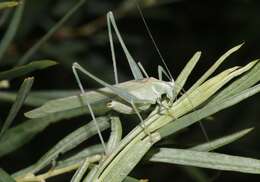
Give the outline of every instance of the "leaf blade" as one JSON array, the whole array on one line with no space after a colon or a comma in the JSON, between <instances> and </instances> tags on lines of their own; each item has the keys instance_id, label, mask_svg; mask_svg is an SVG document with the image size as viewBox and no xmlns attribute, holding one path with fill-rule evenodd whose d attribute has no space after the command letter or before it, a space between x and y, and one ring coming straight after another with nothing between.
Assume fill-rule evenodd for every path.
<instances>
[{"instance_id":1,"label":"leaf blade","mask_svg":"<svg viewBox=\"0 0 260 182\"><path fill-rule=\"evenodd\" d=\"M39 160L34 167L33 172L32 170L33 173L37 172L41 169L47 165L53 160L60 154L62 154L70 150L97 133L96 126L94 122L93 121L79 128L63 138L42 157ZM109 123L108 122L109 118L107 117L98 117L100 118L96 118L98 124L101 131L105 130L109 127Z\"/></svg>"},{"instance_id":2,"label":"leaf blade","mask_svg":"<svg viewBox=\"0 0 260 182\"><path fill-rule=\"evenodd\" d=\"M188 78L190 74L199 60L201 56L201 52L199 51L197 52L196 52L186 65L179 75L178 76L176 80L176 82L175 82L178 87L177 86L175 93L176 91L176 95L178 95L178 94L181 90L186 82L186 81Z\"/></svg>"},{"instance_id":3,"label":"leaf blade","mask_svg":"<svg viewBox=\"0 0 260 182\"><path fill-rule=\"evenodd\" d=\"M17 30L20 23L24 8L25 2L26 1L21 1L21 3L19 3L19 5L16 9L11 22L9 25L7 30L2 40L1 39L0 50L0 62L1 62L5 52L12 41L15 35Z\"/></svg>"},{"instance_id":4,"label":"leaf blade","mask_svg":"<svg viewBox=\"0 0 260 182\"><path fill-rule=\"evenodd\" d=\"M0 5L0 10L7 9L5 8L10 8L18 5L20 3L13 1L10 1L6 2L1 2Z\"/></svg>"},{"instance_id":5,"label":"leaf blade","mask_svg":"<svg viewBox=\"0 0 260 182\"><path fill-rule=\"evenodd\" d=\"M241 44L236 46L232 48L225 53L214 63L200 79L190 88L188 92L192 92L195 89L201 84L211 75L212 75L215 71L226 59L227 58L232 54L239 50L242 46L244 43Z\"/></svg>"},{"instance_id":6,"label":"leaf blade","mask_svg":"<svg viewBox=\"0 0 260 182\"><path fill-rule=\"evenodd\" d=\"M256 174L260 174L260 160L253 159L251 158L241 157L229 155L210 152L201 152L189 150L179 149L160 148L160 151L152 156L149 160L153 162L162 162L174 164L187 165L198 167L200 167L220 170L231 171L246 173Z\"/></svg>"},{"instance_id":7,"label":"leaf blade","mask_svg":"<svg viewBox=\"0 0 260 182\"><path fill-rule=\"evenodd\" d=\"M0 169L0 181L3 182L15 182L15 180L7 173L1 168Z\"/></svg>"},{"instance_id":8,"label":"leaf blade","mask_svg":"<svg viewBox=\"0 0 260 182\"><path fill-rule=\"evenodd\" d=\"M201 151L211 151L221 147L237 140L246 135L254 129L252 128L248 128L250 129L245 129L240 131L227 136L225 136L215 140L202 144L195 146L191 148L190 149L190 150Z\"/></svg>"},{"instance_id":9,"label":"leaf blade","mask_svg":"<svg viewBox=\"0 0 260 182\"><path fill-rule=\"evenodd\" d=\"M5 121L0 133L0 138L11 125L13 121L23 104L28 94L31 89L34 79L35 78L28 78L26 79L25 79L20 88L18 92L17 97L9 112L9 113Z\"/></svg>"},{"instance_id":10,"label":"leaf blade","mask_svg":"<svg viewBox=\"0 0 260 182\"><path fill-rule=\"evenodd\" d=\"M20 66L13 68L13 69L2 72L0 72L0 80L11 79L24 75L39 69L44 69L48 67L56 65L57 63L53 61L49 60L41 60L39 61L35 61L26 65L22 66Z\"/></svg>"},{"instance_id":11,"label":"leaf blade","mask_svg":"<svg viewBox=\"0 0 260 182\"><path fill-rule=\"evenodd\" d=\"M63 17L39 40L35 45L28 50L18 62L17 64L18 66L27 63L32 54L38 50L55 32L78 10L84 4L86 0L79 0Z\"/></svg>"},{"instance_id":12,"label":"leaf blade","mask_svg":"<svg viewBox=\"0 0 260 182\"><path fill-rule=\"evenodd\" d=\"M169 123L158 130L158 131L162 137L165 137L182 129L193 124L198 121L219 111L236 104L247 98L248 98L260 92L260 84L259 84L255 86L247 89L242 92L230 97L223 101L217 103L211 104L211 102L205 106L201 109L197 110L178 119L173 122Z\"/></svg>"}]
</instances>

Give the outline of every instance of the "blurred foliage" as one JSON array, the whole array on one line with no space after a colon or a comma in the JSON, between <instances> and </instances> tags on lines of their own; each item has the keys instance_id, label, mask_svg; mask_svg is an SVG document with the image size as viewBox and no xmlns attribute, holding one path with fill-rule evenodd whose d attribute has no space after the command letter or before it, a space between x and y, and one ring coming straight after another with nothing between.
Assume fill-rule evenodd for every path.
<instances>
[{"instance_id":1,"label":"blurred foliage","mask_svg":"<svg viewBox=\"0 0 260 182\"><path fill-rule=\"evenodd\" d=\"M233 0L224 2L214 1L194 1L176 0L152 1L146 0L141 3L145 16L163 55L175 78L193 53L199 50L203 51L202 59L188 84L190 85L216 60L211 60L218 57L231 47L245 41L245 45L237 55L232 56L224 67L229 67L233 65L244 65L253 59L259 57L260 41L260 33L259 10L260 2L251 0ZM58 62L59 66L29 74L35 76L34 91L43 90L76 90L77 86L72 74L71 67L72 62L77 61L97 76L103 78L113 84L113 75L112 64L106 28L106 21L105 14L110 10L114 11L117 18L118 26L131 53L137 61L141 61L148 73L157 78L156 65L161 64L158 56L155 51L135 6L131 0L121 1L117 0L105 1L86 0L67 21L62 24L31 56L25 59L28 63L34 60L52 59ZM29 50L74 6L80 1L76 0L65 1L59 0L46 0L42 1L26 0L24 10L18 27L13 30L14 40L10 34L5 54L1 55L1 71L11 70L25 54ZM251 134L234 144L219 150L221 152L258 158L260 147L258 142L260 127L258 123L260 103L259 94L238 105L215 115L204 124L211 139L243 128L256 127ZM29 144L5 157L0 159L0 166L8 172L12 173L33 163L64 136L82 125L81 120L76 118L49 127L48 131L39 135ZM157 165L150 165L137 167L132 174L141 178L149 178L153 181L166 181L173 178L177 181L191 180L188 175L193 171L174 165ZM211 170L202 170L217 181L238 181L259 180L258 176L228 172L219 173ZM187 142L191 144L205 140L198 126L193 126L184 134L180 133L173 141ZM119 61L119 77L120 81L132 79L128 66L122 51L119 45L116 54ZM8 8L0 10L0 38L3 38L12 18L15 14L13 9ZM0 119L7 118L12 103L0 101L1 110ZM16 91L25 77L24 76L11 80L9 91ZM88 88L94 88L99 87L92 79L85 82ZM25 119L23 114L18 114L14 123L18 124ZM24 107L21 111L28 111L32 107ZM167 145L174 145L170 137ZM161 170L158 177L158 169Z\"/></svg>"}]
</instances>

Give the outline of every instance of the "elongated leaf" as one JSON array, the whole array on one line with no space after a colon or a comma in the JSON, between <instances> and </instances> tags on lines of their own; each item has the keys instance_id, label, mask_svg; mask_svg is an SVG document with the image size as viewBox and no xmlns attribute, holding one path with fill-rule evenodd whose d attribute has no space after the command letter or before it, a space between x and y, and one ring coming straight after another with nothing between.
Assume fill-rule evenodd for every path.
<instances>
[{"instance_id":1,"label":"elongated leaf","mask_svg":"<svg viewBox=\"0 0 260 182\"><path fill-rule=\"evenodd\" d=\"M211 102L205 106L203 108L186 115L178 119L171 123L170 123L159 129L159 132L163 138L182 129L187 127L204 118L216 113L217 112L231 106L236 104L247 98L248 98L260 92L260 84L250 88L249 88L240 93L239 93L220 102L214 102L214 104L211 104Z\"/></svg>"},{"instance_id":2,"label":"elongated leaf","mask_svg":"<svg viewBox=\"0 0 260 182\"><path fill-rule=\"evenodd\" d=\"M86 159L80 168L77 170L72 179L71 182L80 182L83 177L89 166L89 164L90 164L88 159Z\"/></svg>"},{"instance_id":3,"label":"elongated leaf","mask_svg":"<svg viewBox=\"0 0 260 182\"><path fill-rule=\"evenodd\" d=\"M92 121L86 125L81 127L70 134L61 140L51 149L38 161L34 168L32 172L34 173L37 172L44 167L50 163L51 163L51 161L56 159L59 154L62 154L70 150L89 138L97 133L96 124ZM100 117L96 119L100 129L102 131L108 128L109 127L109 123L108 122L109 118L107 117Z\"/></svg>"},{"instance_id":4,"label":"elongated leaf","mask_svg":"<svg viewBox=\"0 0 260 182\"><path fill-rule=\"evenodd\" d=\"M235 52L241 48L241 46L245 43L243 43L239 45L234 47L233 48L229 50L218 59L207 71L189 90L188 93L192 92L195 89L200 85L206 80L208 80L206 79L210 77L209 76L213 74L216 70L226 59L228 57Z\"/></svg>"},{"instance_id":5,"label":"elongated leaf","mask_svg":"<svg viewBox=\"0 0 260 182\"><path fill-rule=\"evenodd\" d=\"M22 174L24 175L18 175L18 176L15 174L11 176L15 176L15 179L18 181L37 181L41 180L42 182L43 178L45 180L58 175L70 172L75 170L79 168L80 166L84 161L82 161L73 165L70 165L66 167L58 167L56 166L50 170L44 173L37 176L33 175L32 174L27 168L27 173ZM100 155L94 155L87 158L90 164L91 163L95 163L101 160L102 158L102 156Z\"/></svg>"},{"instance_id":6,"label":"elongated leaf","mask_svg":"<svg viewBox=\"0 0 260 182\"><path fill-rule=\"evenodd\" d=\"M112 153L112 151L116 148L120 141L122 137L122 127L121 122L119 118L120 117L111 117L111 133L108 141L107 148L107 154Z\"/></svg>"},{"instance_id":7,"label":"elongated leaf","mask_svg":"<svg viewBox=\"0 0 260 182\"><path fill-rule=\"evenodd\" d=\"M258 160L250 158L234 156L210 152L201 152L189 150L178 149L160 148L159 152L154 154L150 159L150 161L155 162L161 162L174 164L187 165L191 166L207 168L220 170L233 171L245 173L260 174L260 160Z\"/></svg>"},{"instance_id":8,"label":"elongated leaf","mask_svg":"<svg viewBox=\"0 0 260 182\"><path fill-rule=\"evenodd\" d=\"M37 97L32 94L32 91L27 97L24 102L24 105L31 106L39 106L47 102L48 101L50 100L42 97ZM14 102L17 96L17 93L5 91L0 91L0 100L5 102L12 102L10 103Z\"/></svg>"},{"instance_id":9,"label":"elongated leaf","mask_svg":"<svg viewBox=\"0 0 260 182\"><path fill-rule=\"evenodd\" d=\"M160 140L160 135L159 137L158 133L154 133L153 140L153 142L151 142L151 138L147 137L143 140L138 142L133 146L131 147L127 146L122 152L120 152L112 162L105 170L100 176L99 179L101 181L106 181L121 182L123 179L127 178L126 177L137 164L145 154L152 146L154 143ZM126 156L127 153L127 158Z\"/></svg>"},{"instance_id":10,"label":"elongated leaf","mask_svg":"<svg viewBox=\"0 0 260 182\"><path fill-rule=\"evenodd\" d=\"M221 88L230 81L234 78L238 76L251 69L251 68L258 62L255 61L251 62L245 66L239 69L236 68L238 67L231 68L221 73L207 81L200 86L188 95L188 97L182 97L187 95L183 95L174 105L178 105L178 107L184 107L181 111L186 113L204 102L214 94Z\"/></svg>"},{"instance_id":11,"label":"elongated leaf","mask_svg":"<svg viewBox=\"0 0 260 182\"><path fill-rule=\"evenodd\" d=\"M8 47L12 41L15 35L21 20L24 8L25 1L20 1L19 5L16 9L11 22L2 40L1 39L0 50L0 63L1 63L3 56L6 51ZM1 81L1 76L0 79Z\"/></svg>"},{"instance_id":12,"label":"elongated leaf","mask_svg":"<svg viewBox=\"0 0 260 182\"><path fill-rule=\"evenodd\" d=\"M98 165L94 165L90 171L84 179L83 182L93 182L93 179L98 169Z\"/></svg>"},{"instance_id":13,"label":"elongated leaf","mask_svg":"<svg viewBox=\"0 0 260 182\"><path fill-rule=\"evenodd\" d=\"M179 85L177 86L175 92L177 96L179 92L180 92L187 80L190 75L190 74L199 60L201 55L201 52L196 52L193 56L189 61L182 71L179 75L177 79L176 80L176 85Z\"/></svg>"},{"instance_id":14,"label":"elongated leaf","mask_svg":"<svg viewBox=\"0 0 260 182\"><path fill-rule=\"evenodd\" d=\"M44 91L34 91L30 92L26 99L24 103L24 105L33 106L40 106L49 101L53 99L55 99L72 96L77 94L80 91L76 90L68 90L70 91L62 90L52 90L46 91L42 90ZM17 94L13 92L1 91L0 92L0 99L1 101L10 102L14 102L17 95Z\"/></svg>"},{"instance_id":15,"label":"elongated leaf","mask_svg":"<svg viewBox=\"0 0 260 182\"><path fill-rule=\"evenodd\" d=\"M57 169L65 168L69 166L72 166L76 164L81 163L87 158L91 156L93 156L97 154L101 154L104 153L104 149L102 145L100 144L92 146L91 146L70 157L60 161L57 161L56 166L55 164L54 170ZM33 171L34 168L36 164L35 164L16 172L11 176L16 177L23 176L25 175L32 171Z\"/></svg>"},{"instance_id":16,"label":"elongated leaf","mask_svg":"<svg viewBox=\"0 0 260 182\"><path fill-rule=\"evenodd\" d=\"M253 130L253 128L248 128L250 129L245 129L243 130L230 135L208 142L204 144L198 145L194 147L190 148L190 150L201 151L205 151L205 152L214 150L230 143L237 140L247 134Z\"/></svg>"},{"instance_id":17,"label":"elongated leaf","mask_svg":"<svg viewBox=\"0 0 260 182\"><path fill-rule=\"evenodd\" d=\"M36 70L43 69L57 64L56 62L49 60L42 60L38 61L35 61L29 64L23 66L19 66L7 71L1 72L0 73L0 80L8 79L9 80L23 75L27 74Z\"/></svg>"},{"instance_id":18,"label":"elongated leaf","mask_svg":"<svg viewBox=\"0 0 260 182\"><path fill-rule=\"evenodd\" d=\"M235 70L237 70L237 66L224 71L216 76L208 80L188 95L184 95L173 104L173 108L175 111L175 115L179 117L181 115L193 110L196 107L200 105L206 101L227 83L233 78L237 75L235 75Z\"/></svg>"},{"instance_id":19,"label":"elongated leaf","mask_svg":"<svg viewBox=\"0 0 260 182\"><path fill-rule=\"evenodd\" d=\"M47 41L64 23L76 12L78 11L78 9L83 6L86 0L80 0L66 13L67 14L53 26L39 41L25 53L23 57L19 60L17 65L22 65L28 62L29 58Z\"/></svg>"},{"instance_id":20,"label":"elongated leaf","mask_svg":"<svg viewBox=\"0 0 260 182\"><path fill-rule=\"evenodd\" d=\"M1 168L0 169L0 181L3 182L16 182L12 177Z\"/></svg>"},{"instance_id":21,"label":"elongated leaf","mask_svg":"<svg viewBox=\"0 0 260 182\"><path fill-rule=\"evenodd\" d=\"M6 2L1 2L0 5L0 10L13 7L18 5L18 2L13 1L10 1Z\"/></svg>"},{"instance_id":22,"label":"elongated leaf","mask_svg":"<svg viewBox=\"0 0 260 182\"><path fill-rule=\"evenodd\" d=\"M23 123L18 125L18 126L11 128L6 132L0 140L0 157L9 153L13 151L22 146L28 142L40 132L41 132L47 127L51 124L57 122L61 121L63 119L67 119L73 117L79 116L85 113L86 113L85 107L80 109L68 110L65 112L60 113L50 114L48 116L40 118L28 120Z\"/></svg>"},{"instance_id":23,"label":"elongated leaf","mask_svg":"<svg viewBox=\"0 0 260 182\"><path fill-rule=\"evenodd\" d=\"M100 154L104 153L104 149L102 145L100 144L92 146L91 146L70 157L64 160L58 162L57 165L57 166L61 165L61 166L75 163L76 162L82 161L84 159L92 155L99 154Z\"/></svg>"},{"instance_id":24,"label":"elongated leaf","mask_svg":"<svg viewBox=\"0 0 260 182\"><path fill-rule=\"evenodd\" d=\"M254 85L260 81L260 61L258 60L256 60L256 65L242 77L236 80L226 88L224 89L219 93L217 95L212 101L219 101L226 98L231 96L244 90Z\"/></svg>"},{"instance_id":25,"label":"elongated leaf","mask_svg":"<svg viewBox=\"0 0 260 182\"><path fill-rule=\"evenodd\" d=\"M16 100L12 106L6 120L5 121L0 133L0 138L4 133L11 125L11 124L22 106L32 86L34 78L29 78L25 79L20 88L18 92Z\"/></svg>"}]
</instances>

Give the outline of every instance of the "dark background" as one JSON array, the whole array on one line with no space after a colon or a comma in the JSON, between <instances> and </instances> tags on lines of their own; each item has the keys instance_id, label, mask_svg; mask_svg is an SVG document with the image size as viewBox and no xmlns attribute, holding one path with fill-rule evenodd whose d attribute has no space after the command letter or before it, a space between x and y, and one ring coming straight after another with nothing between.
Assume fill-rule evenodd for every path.
<instances>
[{"instance_id":1,"label":"dark background","mask_svg":"<svg viewBox=\"0 0 260 182\"><path fill-rule=\"evenodd\" d=\"M251 0L207 1L189 1L181 0L169 1L159 1L152 6L143 7L143 12L161 52L165 59L170 70L175 78L196 51L202 51L201 60L193 72L188 83L185 88L189 88L223 53L236 45L245 42L243 47L226 61L217 72L236 65L244 65L253 60L260 57L260 20L260 2ZM106 27L105 14L110 10L115 10L119 29L133 57L142 63L149 75L157 77L157 65L162 64L146 31L136 7L122 13L120 6L123 1L90 0L48 40L29 60L48 58L59 62L59 65L51 68L33 73L36 79L32 90L48 90L59 89L68 90L77 88L71 69L72 62L77 61L97 76L108 82L113 83L113 70ZM258 158L260 149L259 141L260 133L259 117L260 105L259 94L237 105L223 111L204 121L205 126L209 136L212 139L250 127L255 127L252 133L240 140L218 150L223 153ZM78 1L72 0L62 1L44 0L40 1L27 0L25 12L15 40L8 50L2 69L11 68L15 62L61 18ZM78 118L52 125L28 144L0 160L0 165L10 173L14 172L33 163L60 139L70 132L82 125L82 119ZM132 176L151 179L151 181L193 181L181 166L161 164L147 164L141 164L132 172ZM213 181L247 181L260 179L257 175L246 174L200 169ZM205 141L199 127L196 125L181 133L175 139L175 146L184 147ZM116 43L116 53L118 62L119 80L124 81L133 79L126 60L120 47ZM5 118L12 104L1 102L1 119ZM12 80L10 90L16 91L24 78ZM30 107L24 107L18 118L14 121L16 125L24 120L22 112L29 111ZM86 79L86 88L96 88L100 86L90 79ZM97 29L89 34L89 29L82 29L92 22ZM4 33L9 21L6 21L0 28L0 38ZM57 178L49 181L70 181L63 178ZM129 127L127 122L124 127Z\"/></svg>"}]
</instances>

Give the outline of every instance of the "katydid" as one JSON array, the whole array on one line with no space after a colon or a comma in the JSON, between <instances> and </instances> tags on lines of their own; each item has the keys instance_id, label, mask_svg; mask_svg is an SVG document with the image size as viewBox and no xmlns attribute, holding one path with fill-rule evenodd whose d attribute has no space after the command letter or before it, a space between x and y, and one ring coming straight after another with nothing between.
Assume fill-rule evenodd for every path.
<instances>
[{"instance_id":1,"label":"katydid","mask_svg":"<svg viewBox=\"0 0 260 182\"><path fill-rule=\"evenodd\" d=\"M112 110L126 114L137 114L143 125L143 120L139 112L145 111L150 108L151 105L162 102L161 101L162 96L165 95L169 102L172 103L176 96L175 91L175 82L166 66L167 73L162 67L158 66L159 80L152 77L149 77L140 63L137 64L134 60L126 47L115 22L112 12L108 12L107 15L108 32L115 77L115 84L111 85L98 78L89 72L77 63L73 63L72 69L81 91L80 100L78 95L50 101L38 108L26 113L25 115L30 118L36 118L69 110L83 109L82 100L88 108L81 113L87 112L90 113L95 122L95 117L94 113L102 115ZM111 26L112 26L115 32L121 46L122 47L127 59L134 77L134 80L121 83L118 82L117 69ZM82 72L105 87L92 91L85 92L78 75L77 70ZM106 151L104 141L98 127L97 126L98 134ZM165 74L170 80L169 82L163 81L162 78L162 74ZM152 39L164 65L166 65L153 39ZM147 29L149 30L146 24L145 24ZM144 79L143 73L145 77Z\"/></svg>"},{"instance_id":2,"label":"katydid","mask_svg":"<svg viewBox=\"0 0 260 182\"><path fill-rule=\"evenodd\" d=\"M147 132L145 127L144 122L139 112L140 111L148 109L152 104L161 103L161 99L162 95L166 95L171 104L177 95L175 92L175 83L173 78L163 58L148 26L143 15L142 11L137 3L136 3L147 31L153 43L156 50L160 57L162 62L166 68L166 72L160 65L158 68L159 80L152 77L149 77L141 63L136 64L134 60L126 47L118 29L112 12L107 13L107 22L109 35L109 39L114 69L115 81L116 85L113 86L96 77L89 72L77 63L73 64L72 68L78 84L81 89L82 94L84 94L84 90L81 83L76 70L78 70L82 72L99 83L103 86L108 88L127 103L115 101L116 100L111 101L107 106L114 110L122 113L129 114L134 112L139 118L145 131L149 135L149 131ZM122 89L118 87L118 81L116 61L111 28L111 24L113 27L125 54L131 69L133 75L137 84L143 84L147 83L149 87L140 87L141 89L131 92L127 90ZM200 126L206 139L209 141L209 139L205 129L200 121ZM162 80L162 74L164 74L172 81L166 82ZM142 70L146 77L144 78L141 71ZM89 108L90 112L92 110ZM139 66L141 70L138 67Z\"/></svg>"},{"instance_id":3,"label":"katydid","mask_svg":"<svg viewBox=\"0 0 260 182\"><path fill-rule=\"evenodd\" d=\"M147 110L152 104L155 104L161 100L162 95L166 95L170 102L174 100L174 81L168 82L149 77L145 72L141 64L137 65L126 47L115 22L115 21L112 11L107 14L108 31L111 51L115 77L115 85L111 85L98 78L79 65L78 63L73 63L72 69L81 91L81 96L82 100L80 102L78 97L74 96L64 99L59 99L50 101L40 107L25 114L27 117L34 118L41 117L50 114L78 108L82 108L82 102L86 103L88 111L95 121L94 113L98 113L95 109L95 104L99 103L99 111L102 110L106 112L112 110L126 114L137 114L140 119L142 120L139 112ZM123 83L118 83L115 53L114 49L112 33L112 27L113 27L129 63L131 70L135 80L128 81ZM81 71L105 87L94 91L86 92L84 90L78 75L77 70ZM104 142L99 130L99 135L104 146ZM144 78L139 66L145 74L147 78Z\"/></svg>"},{"instance_id":4,"label":"katydid","mask_svg":"<svg viewBox=\"0 0 260 182\"><path fill-rule=\"evenodd\" d=\"M89 72L77 63L73 63L72 69L82 94L86 93L85 92L83 86L79 78L77 70L78 70L85 74L103 86L108 88L114 93L121 98L125 102L119 102L113 99L107 106L116 111L127 114L134 113L138 116L141 122L145 132L150 135L144 126L144 122L138 110L146 110L153 104L159 103L163 94L165 94L170 101L173 101L174 91L174 82L165 82L148 76L142 66L140 66L143 71L148 78L144 78L141 71L126 47L118 29L112 12L108 12L107 16L107 20L109 36L110 45L114 70L115 79L116 85L111 85L98 78ZM116 61L114 48L111 28L111 24L113 27L125 54L129 64L136 83L140 85L147 84L148 88L141 86L139 90L135 90L132 92L118 87L118 81ZM102 136L97 123L96 124L97 128L100 139L106 152L106 148ZM95 119L94 113L88 101L87 102L88 111L89 110L94 121ZM161 75L161 73L158 74Z\"/></svg>"},{"instance_id":5,"label":"katydid","mask_svg":"<svg viewBox=\"0 0 260 182\"><path fill-rule=\"evenodd\" d=\"M111 50L114 69L115 79L115 85L111 85L99 79L90 73L85 69L78 64L79 63L74 63L72 67L76 76L77 69L83 72L93 79L100 83L104 88L99 89L82 93L82 99L85 100L88 98L89 103L94 106L93 110L96 114L96 103L98 108L97 114L103 114L112 109L122 113L129 114L135 113L131 107L131 102L136 103L138 107L141 111L146 110L151 104L155 104L161 96L165 94L170 100L174 100L174 80L168 82L156 79L152 77L144 78L142 73L138 66L130 54L124 43L120 34L117 28L112 11L107 14L108 30ZM28 118L37 118L45 116L49 114L80 108L83 107L82 106L77 96L70 96L72 97L63 98L55 100L49 101L44 105L25 114ZM125 53L135 80L128 81L123 83L118 83L118 81L116 69L116 65L112 34L111 31L111 23L115 30L116 34L123 49ZM117 103L118 104L126 106L121 111L121 107L117 107ZM159 69L159 75L162 75L161 71L163 70ZM103 108L105 112L101 112L102 108ZM82 84L79 85L82 87Z\"/></svg>"}]
</instances>

